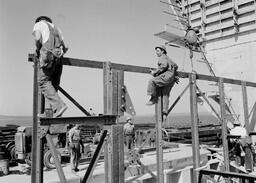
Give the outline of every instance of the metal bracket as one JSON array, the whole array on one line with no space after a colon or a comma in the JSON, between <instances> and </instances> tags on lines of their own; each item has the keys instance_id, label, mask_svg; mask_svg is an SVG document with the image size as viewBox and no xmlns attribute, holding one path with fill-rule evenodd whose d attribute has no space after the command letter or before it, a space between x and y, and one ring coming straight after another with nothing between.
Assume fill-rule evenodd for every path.
<instances>
[{"instance_id":1,"label":"metal bracket","mask_svg":"<svg viewBox=\"0 0 256 183\"><path fill-rule=\"evenodd\" d=\"M41 138L45 137L49 129L49 126L39 126L38 129L40 137Z\"/></svg>"}]
</instances>

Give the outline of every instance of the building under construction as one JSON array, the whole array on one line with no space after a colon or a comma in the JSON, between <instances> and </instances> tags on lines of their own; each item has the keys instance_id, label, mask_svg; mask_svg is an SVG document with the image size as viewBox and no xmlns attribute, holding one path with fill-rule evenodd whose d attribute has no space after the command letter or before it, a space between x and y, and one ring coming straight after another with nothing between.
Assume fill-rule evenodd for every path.
<instances>
[{"instance_id":1,"label":"building under construction","mask_svg":"<svg viewBox=\"0 0 256 183\"><path fill-rule=\"evenodd\" d=\"M163 8L163 12L173 20L173 25L163 25L164 29L155 34L168 46L180 47L188 50L190 54L191 72L178 71L178 75L181 80L188 83L182 92L170 107L168 111L169 115L185 92L189 92L191 144L174 143L170 135L167 141L163 129L162 95L159 95L155 108L154 125L137 126L138 131L143 128L150 129L146 139L138 139L134 149L128 151L124 144L123 125L119 122L125 112L135 116L134 108L124 81L126 72L148 74L153 68L108 62L63 57L63 64L67 66L85 67L103 70L104 115L92 116L61 87L60 91L84 113L86 117L67 117L53 118L50 112L47 118L38 117L39 113L45 111L45 107L42 101L42 96L38 89L38 71L39 65L38 60L33 54L29 54L28 61L34 64L33 126L32 137L32 152L31 183L56 182L66 183L71 182L96 182L115 183L134 182L149 183L153 182L162 183L169 183L226 182L256 182L256 175L254 168L254 152L247 153L249 157L243 165L230 155L229 143L230 139L234 139L238 142L243 138L239 136L233 136L229 134L227 124L239 123L245 126L248 135L246 138L251 140L251 151L254 147L254 141L256 118L256 112L254 92L256 85L254 81L256 77L254 72L256 55L254 53L256 38L256 2L252 0L164 0L159 2ZM101 135L97 146L88 164L84 165L84 170L75 176L66 171L61 164L58 152L52 139L52 135L49 130L51 126L61 124L82 124L101 129ZM205 103L220 122L220 147L207 146L199 140L199 116L198 111L199 99ZM47 142L54 162L56 166L56 173L53 179L49 181L46 177L50 175L48 171L44 171L42 158L46 141ZM199 63L207 67L207 73L199 73L196 68ZM211 92L199 86L202 81L209 84ZM145 148L154 138L154 146ZM137 133L136 138L142 138ZM100 161L103 154L104 161ZM200 55L200 60L195 58ZM251 166L250 170L246 166Z\"/></svg>"}]
</instances>

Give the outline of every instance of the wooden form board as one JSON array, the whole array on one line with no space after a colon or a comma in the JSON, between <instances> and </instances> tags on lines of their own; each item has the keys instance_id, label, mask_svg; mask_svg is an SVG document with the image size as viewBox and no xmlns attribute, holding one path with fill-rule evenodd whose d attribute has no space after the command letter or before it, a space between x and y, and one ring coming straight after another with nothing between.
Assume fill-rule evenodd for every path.
<instances>
[{"instance_id":1,"label":"wooden form board","mask_svg":"<svg viewBox=\"0 0 256 183\"><path fill-rule=\"evenodd\" d=\"M188 21L191 27L200 27L200 36L207 42L222 38L228 36L233 36L238 35L246 31L256 30L256 20L255 22L256 10L255 1L253 0L217 0L190 0L180 4L181 8L179 9L174 9L172 5L169 8L170 17L173 18L173 17L177 19L177 15L182 16L183 14L185 18L188 18ZM172 3L172 0L166 0L166 2ZM164 40L169 40L170 38L163 37Z\"/></svg>"}]
</instances>

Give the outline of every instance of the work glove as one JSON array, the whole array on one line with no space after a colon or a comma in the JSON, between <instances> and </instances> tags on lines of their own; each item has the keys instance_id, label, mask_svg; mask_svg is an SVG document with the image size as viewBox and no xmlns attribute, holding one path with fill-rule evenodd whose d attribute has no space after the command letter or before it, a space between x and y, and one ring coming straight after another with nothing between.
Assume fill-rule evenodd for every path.
<instances>
[{"instance_id":1,"label":"work glove","mask_svg":"<svg viewBox=\"0 0 256 183\"><path fill-rule=\"evenodd\" d=\"M179 84L179 76L176 75L174 79L175 83L178 84Z\"/></svg>"}]
</instances>

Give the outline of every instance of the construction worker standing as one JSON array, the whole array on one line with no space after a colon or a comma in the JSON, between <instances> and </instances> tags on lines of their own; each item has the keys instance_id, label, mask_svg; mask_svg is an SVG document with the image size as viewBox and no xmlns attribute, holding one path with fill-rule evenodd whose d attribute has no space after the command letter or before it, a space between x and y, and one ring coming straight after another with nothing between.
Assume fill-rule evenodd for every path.
<instances>
[{"instance_id":1,"label":"construction worker standing","mask_svg":"<svg viewBox=\"0 0 256 183\"><path fill-rule=\"evenodd\" d=\"M35 24L33 28L33 32L32 35L34 36L36 48L35 53L36 57L38 57L40 61L39 82L39 87L45 98L52 108L54 117L60 117L64 113L67 108L65 104L59 96L57 92L60 83L60 79L62 72L62 61L61 59L68 49L64 42L64 39L61 33L60 29L55 26L50 18L45 16L40 16L35 20Z\"/></svg>"},{"instance_id":2,"label":"construction worker standing","mask_svg":"<svg viewBox=\"0 0 256 183\"><path fill-rule=\"evenodd\" d=\"M76 172L80 170L78 168L79 164L79 161L81 157L81 151L83 154L84 150L84 146L82 140L80 126L81 125L77 124L72 128L70 129L69 134L69 145L71 152L70 162L71 166L71 170ZM81 148L82 146L82 150Z\"/></svg>"},{"instance_id":3,"label":"construction worker standing","mask_svg":"<svg viewBox=\"0 0 256 183\"><path fill-rule=\"evenodd\" d=\"M246 171L251 172L253 171L253 151L251 138L249 137L245 128L240 123L236 121L235 123L234 121L234 129L233 127L230 131L230 135L233 136L237 136L236 139L232 139L230 140L233 145L232 149L233 148L236 154L236 159L238 162L238 164L240 164L245 167ZM238 137L240 138L237 138Z\"/></svg>"},{"instance_id":4,"label":"construction worker standing","mask_svg":"<svg viewBox=\"0 0 256 183\"><path fill-rule=\"evenodd\" d=\"M150 80L149 79L147 90L148 100L146 104L147 105L151 105L155 104L157 100L157 96L159 96L159 91L156 89L160 88L162 89L163 101L163 114L164 120L166 119L168 110L169 100L169 94L175 82L178 83L178 79L176 75L176 72L178 68L178 65L167 56L166 46L160 45L155 47L156 54L159 59L158 60L158 67L156 70L152 70L150 74L154 77Z\"/></svg>"},{"instance_id":5,"label":"construction worker standing","mask_svg":"<svg viewBox=\"0 0 256 183\"><path fill-rule=\"evenodd\" d=\"M133 145L134 147L135 133L135 128L131 117L127 117L126 122L126 124L124 125L124 129L125 145L129 148L127 149L132 149Z\"/></svg>"}]
</instances>

